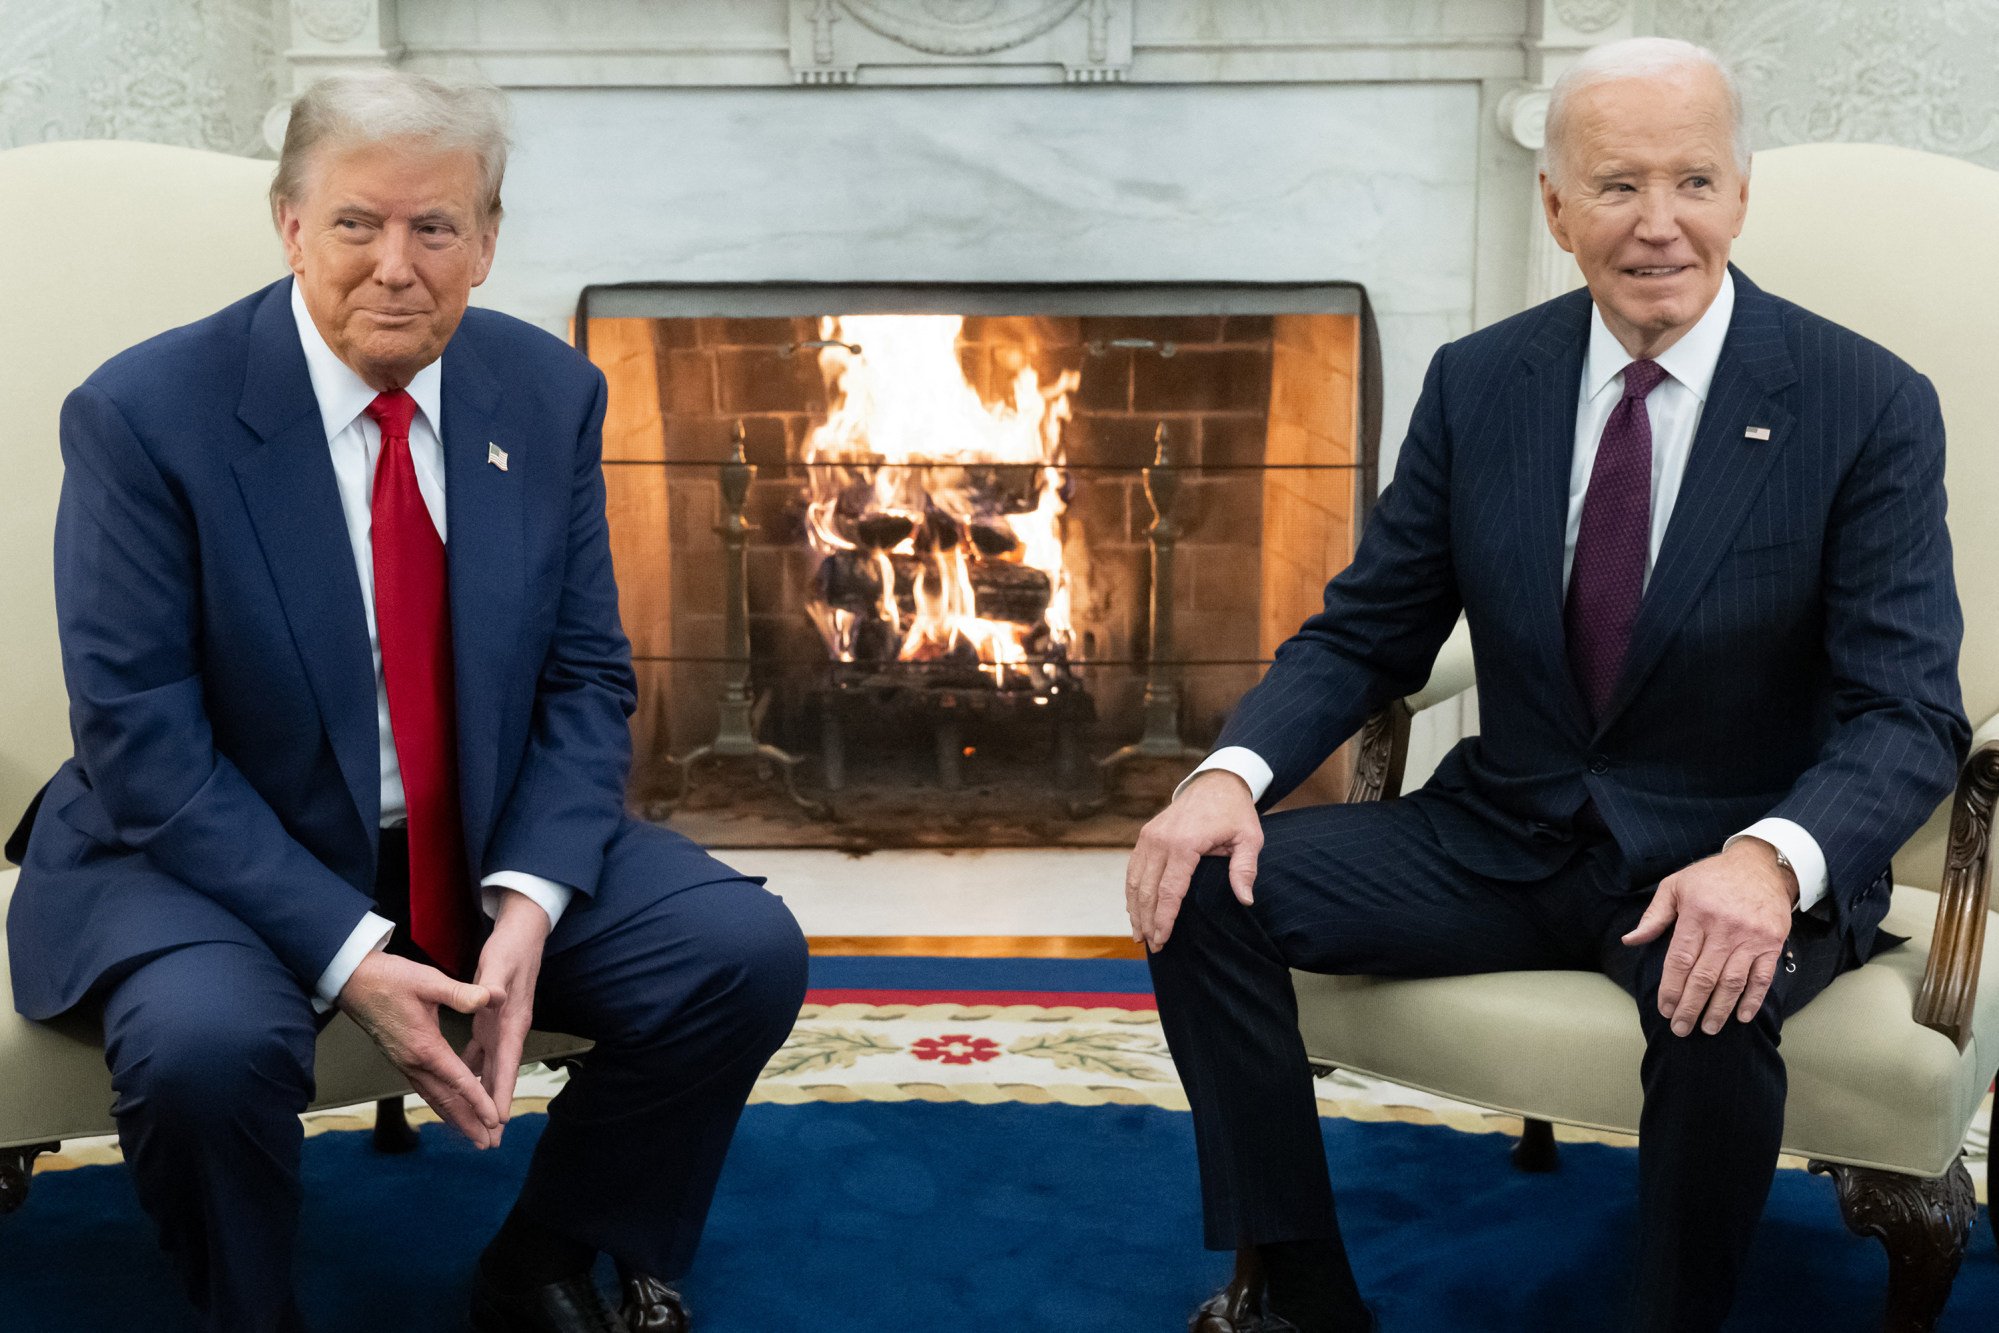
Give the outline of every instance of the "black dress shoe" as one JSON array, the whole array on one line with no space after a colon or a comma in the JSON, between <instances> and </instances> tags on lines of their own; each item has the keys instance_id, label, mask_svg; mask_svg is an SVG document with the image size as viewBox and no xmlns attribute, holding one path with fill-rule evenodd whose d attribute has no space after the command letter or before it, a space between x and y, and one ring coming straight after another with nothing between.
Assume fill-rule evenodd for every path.
<instances>
[{"instance_id":1,"label":"black dress shoe","mask_svg":"<svg viewBox=\"0 0 1999 1333\"><path fill-rule=\"evenodd\" d=\"M482 1265L475 1273L471 1298L471 1327L475 1333L631 1333L623 1319L607 1305L589 1272L516 1291L503 1290L493 1282Z\"/></svg>"},{"instance_id":2,"label":"black dress shoe","mask_svg":"<svg viewBox=\"0 0 1999 1333\"><path fill-rule=\"evenodd\" d=\"M682 1298L676 1290L658 1279L644 1274L625 1271L620 1267L624 1296L620 1313L630 1333L689 1333L690 1321Z\"/></svg>"}]
</instances>

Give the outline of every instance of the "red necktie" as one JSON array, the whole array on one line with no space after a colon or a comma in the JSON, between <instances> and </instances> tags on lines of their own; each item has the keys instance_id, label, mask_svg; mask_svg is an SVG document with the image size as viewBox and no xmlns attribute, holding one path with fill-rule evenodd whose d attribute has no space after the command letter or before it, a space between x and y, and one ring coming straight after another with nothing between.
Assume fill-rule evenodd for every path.
<instances>
[{"instance_id":1,"label":"red necktie","mask_svg":"<svg viewBox=\"0 0 1999 1333\"><path fill-rule=\"evenodd\" d=\"M365 411L381 426L381 448L372 491L372 551L377 625L392 733L408 809L410 938L437 966L459 978L470 978L474 961L471 894L460 820L455 751L455 698L445 547L419 490L408 439L416 404L406 391L379 394Z\"/></svg>"},{"instance_id":2,"label":"red necktie","mask_svg":"<svg viewBox=\"0 0 1999 1333\"><path fill-rule=\"evenodd\" d=\"M1619 676L1642 597L1650 539L1652 437L1645 399L1667 374L1654 360L1637 360L1623 371L1623 394L1604 425L1581 513L1567 597L1566 626L1571 668L1596 720L1603 716Z\"/></svg>"}]
</instances>

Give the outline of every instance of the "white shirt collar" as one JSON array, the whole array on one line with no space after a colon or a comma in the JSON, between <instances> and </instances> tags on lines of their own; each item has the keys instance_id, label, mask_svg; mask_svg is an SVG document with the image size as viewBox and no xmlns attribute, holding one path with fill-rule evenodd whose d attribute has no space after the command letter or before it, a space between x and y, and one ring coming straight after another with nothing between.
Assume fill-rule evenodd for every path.
<instances>
[{"instance_id":1,"label":"white shirt collar","mask_svg":"<svg viewBox=\"0 0 1999 1333\"><path fill-rule=\"evenodd\" d=\"M1723 281L1713 301L1697 323L1654 361L1704 404L1730 325L1735 298L1732 274L1725 270ZM1601 312L1592 304L1590 339L1583 372L1585 396L1593 399L1608 383L1634 361L1605 324Z\"/></svg>"},{"instance_id":2,"label":"white shirt collar","mask_svg":"<svg viewBox=\"0 0 1999 1333\"><path fill-rule=\"evenodd\" d=\"M291 306L327 439L332 441L356 421L378 393L334 353L313 322L296 280L292 281ZM441 441L441 360L431 362L413 376L407 388L434 437Z\"/></svg>"}]
</instances>

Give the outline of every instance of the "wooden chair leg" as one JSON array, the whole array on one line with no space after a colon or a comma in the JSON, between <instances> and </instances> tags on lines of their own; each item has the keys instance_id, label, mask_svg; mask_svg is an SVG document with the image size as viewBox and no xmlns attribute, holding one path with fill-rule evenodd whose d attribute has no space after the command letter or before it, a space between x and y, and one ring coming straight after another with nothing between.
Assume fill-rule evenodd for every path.
<instances>
[{"instance_id":1,"label":"wooden chair leg","mask_svg":"<svg viewBox=\"0 0 1999 1333\"><path fill-rule=\"evenodd\" d=\"M1932 1179L1817 1161L1809 1162L1811 1172L1833 1177L1845 1222L1855 1234L1881 1239L1889 1259L1889 1288L1883 1333L1928 1333L1936 1327L1960 1265L1976 1216L1975 1190L1961 1157L1944 1176Z\"/></svg>"},{"instance_id":2,"label":"wooden chair leg","mask_svg":"<svg viewBox=\"0 0 1999 1333\"><path fill-rule=\"evenodd\" d=\"M1243 1248L1237 1251L1235 1267L1230 1281L1199 1307L1189 1321L1188 1333L1245 1333L1259 1326L1264 1282L1261 1264L1253 1249Z\"/></svg>"},{"instance_id":3,"label":"wooden chair leg","mask_svg":"<svg viewBox=\"0 0 1999 1333\"><path fill-rule=\"evenodd\" d=\"M1526 1118L1523 1122L1523 1133L1511 1151L1511 1161L1517 1170L1530 1173L1543 1173L1555 1171L1560 1166L1559 1151L1549 1122Z\"/></svg>"},{"instance_id":4,"label":"wooden chair leg","mask_svg":"<svg viewBox=\"0 0 1999 1333\"><path fill-rule=\"evenodd\" d=\"M0 1214L12 1213L24 1204L31 1185L34 1159L42 1154L56 1152L60 1146L57 1142L0 1149Z\"/></svg>"},{"instance_id":5,"label":"wooden chair leg","mask_svg":"<svg viewBox=\"0 0 1999 1333\"><path fill-rule=\"evenodd\" d=\"M377 1100L375 1107L375 1123L373 1133L373 1148L379 1153L397 1155L412 1151L419 1146L420 1140L417 1129L409 1123L402 1096Z\"/></svg>"}]
</instances>

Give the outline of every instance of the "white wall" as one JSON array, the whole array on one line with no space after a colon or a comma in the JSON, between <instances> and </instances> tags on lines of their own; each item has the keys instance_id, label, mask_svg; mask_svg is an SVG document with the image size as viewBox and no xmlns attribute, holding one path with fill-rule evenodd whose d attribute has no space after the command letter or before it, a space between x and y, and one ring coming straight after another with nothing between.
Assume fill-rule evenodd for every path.
<instances>
[{"instance_id":1,"label":"white wall","mask_svg":"<svg viewBox=\"0 0 1999 1333\"><path fill-rule=\"evenodd\" d=\"M0 148L75 137L138 139L256 156L265 152L261 126L278 93L278 63L274 43L272 0L119 0L115 3L88 3L83 0L0 0Z\"/></svg>"}]
</instances>

